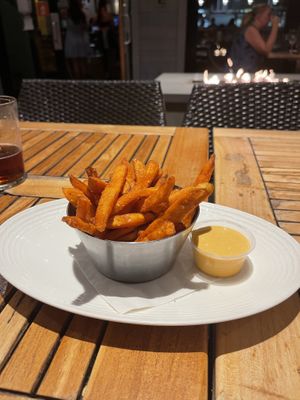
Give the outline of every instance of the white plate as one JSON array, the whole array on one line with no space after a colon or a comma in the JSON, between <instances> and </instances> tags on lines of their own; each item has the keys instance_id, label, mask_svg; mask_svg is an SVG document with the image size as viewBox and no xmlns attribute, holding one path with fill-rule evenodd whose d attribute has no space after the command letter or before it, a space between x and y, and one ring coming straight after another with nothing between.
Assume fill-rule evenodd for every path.
<instances>
[{"instance_id":1,"label":"white plate","mask_svg":"<svg viewBox=\"0 0 300 400\"><path fill-rule=\"evenodd\" d=\"M66 214L66 200L57 200L23 211L2 224L0 228L0 273L13 285L25 293L43 302L64 310L91 317L113 321L151 325L191 325L222 322L247 316L260 312L278 304L294 293L300 287L300 246L296 241L282 230L266 221L246 213L226 207L207 203L201 203L201 213L199 219L216 218L232 219L251 230L256 239L256 248L250 255L248 265L238 276L228 279L216 279L202 278L208 284L206 289L197 291L177 301L146 310L128 314L119 314L113 310L88 282L79 269L74 268L73 259L68 250L70 246L75 246L80 243L76 232L61 221L61 217Z\"/></svg>"}]
</instances>

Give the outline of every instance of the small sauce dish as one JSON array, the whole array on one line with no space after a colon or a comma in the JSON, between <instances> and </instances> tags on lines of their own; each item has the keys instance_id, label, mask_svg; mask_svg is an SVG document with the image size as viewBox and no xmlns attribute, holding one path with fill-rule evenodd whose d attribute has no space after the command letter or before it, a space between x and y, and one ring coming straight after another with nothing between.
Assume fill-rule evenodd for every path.
<instances>
[{"instance_id":1,"label":"small sauce dish","mask_svg":"<svg viewBox=\"0 0 300 400\"><path fill-rule=\"evenodd\" d=\"M212 219L204 222L189 234L189 238L192 248L195 263L198 269L208 275L221 278L230 277L240 272L248 255L255 248L255 239L253 235L249 230L238 224L232 221L216 219Z\"/></svg>"}]
</instances>

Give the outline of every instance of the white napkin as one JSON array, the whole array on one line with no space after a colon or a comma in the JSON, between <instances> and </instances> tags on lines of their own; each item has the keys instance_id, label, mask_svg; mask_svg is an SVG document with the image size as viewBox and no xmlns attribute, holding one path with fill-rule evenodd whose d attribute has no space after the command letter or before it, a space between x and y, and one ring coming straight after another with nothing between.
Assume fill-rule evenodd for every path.
<instances>
[{"instance_id":1,"label":"white napkin","mask_svg":"<svg viewBox=\"0 0 300 400\"><path fill-rule=\"evenodd\" d=\"M89 282L100 296L118 313L123 314L131 312L135 312L159 306L173 301L177 301L195 291L207 288L208 284L203 281L197 271L196 267L194 266L191 248L188 242L186 242L180 252L171 270L160 278L144 283L123 283L112 280L101 274L90 259L83 246L80 246L80 251L76 251L76 262L79 268Z\"/></svg>"}]
</instances>

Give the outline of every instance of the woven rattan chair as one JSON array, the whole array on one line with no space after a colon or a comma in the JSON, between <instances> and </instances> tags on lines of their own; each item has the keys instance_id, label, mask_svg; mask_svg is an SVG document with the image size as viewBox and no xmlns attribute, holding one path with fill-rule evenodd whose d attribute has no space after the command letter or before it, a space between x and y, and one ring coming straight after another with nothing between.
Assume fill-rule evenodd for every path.
<instances>
[{"instance_id":1,"label":"woven rattan chair","mask_svg":"<svg viewBox=\"0 0 300 400\"><path fill-rule=\"evenodd\" d=\"M29 79L23 80L18 100L20 120L39 121L87 123L142 125L165 125L164 103L159 81L125 81L67 80Z\"/></svg>"},{"instance_id":2,"label":"woven rattan chair","mask_svg":"<svg viewBox=\"0 0 300 400\"><path fill-rule=\"evenodd\" d=\"M187 111L184 118L183 126L205 127L209 128L210 140L210 152L213 152L213 141L212 136L214 127L245 128L286 130L300 130L300 81L293 82L234 84L207 85L203 84L194 85L188 104Z\"/></svg>"}]
</instances>

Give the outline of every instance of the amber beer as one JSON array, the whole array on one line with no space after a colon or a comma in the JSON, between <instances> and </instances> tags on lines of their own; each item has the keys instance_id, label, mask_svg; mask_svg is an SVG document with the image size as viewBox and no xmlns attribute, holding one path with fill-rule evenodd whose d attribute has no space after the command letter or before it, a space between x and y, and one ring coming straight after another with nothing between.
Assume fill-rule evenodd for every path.
<instances>
[{"instance_id":1,"label":"amber beer","mask_svg":"<svg viewBox=\"0 0 300 400\"><path fill-rule=\"evenodd\" d=\"M0 185L7 184L14 181L17 181L23 177L24 173L24 165L22 152L20 148L15 145L7 144L0 144Z\"/></svg>"},{"instance_id":2,"label":"amber beer","mask_svg":"<svg viewBox=\"0 0 300 400\"><path fill-rule=\"evenodd\" d=\"M0 96L0 191L16 185L22 182L26 176L24 168L23 155L22 150L21 135L18 124L18 118L17 103L15 98L7 96Z\"/></svg>"}]
</instances>

